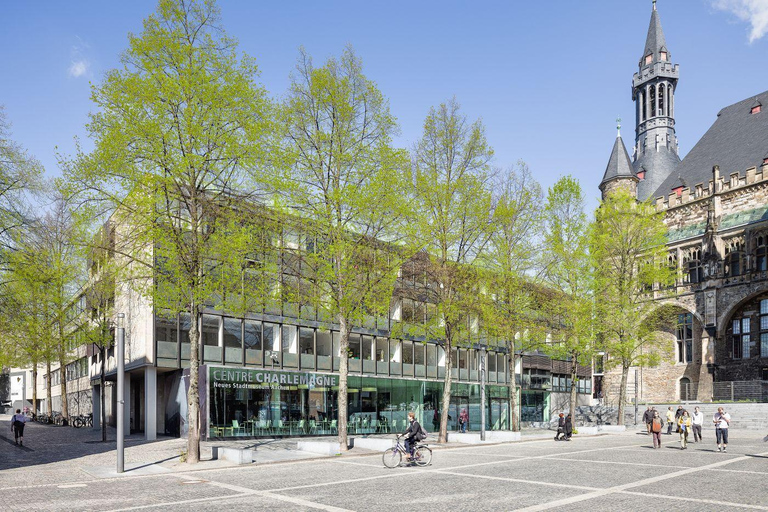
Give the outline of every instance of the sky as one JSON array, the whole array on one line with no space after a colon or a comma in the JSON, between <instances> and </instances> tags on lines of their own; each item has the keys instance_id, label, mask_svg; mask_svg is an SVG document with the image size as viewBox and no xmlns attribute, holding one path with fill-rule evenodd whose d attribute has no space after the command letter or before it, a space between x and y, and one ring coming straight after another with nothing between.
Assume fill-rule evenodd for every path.
<instances>
[{"instance_id":1,"label":"sky","mask_svg":"<svg viewBox=\"0 0 768 512\"><path fill-rule=\"evenodd\" d=\"M387 98L402 130L395 143L408 149L420 138L428 109L455 96L470 120L481 118L495 153L494 166L506 169L522 159L545 189L567 173L579 179L590 204L597 204L598 188L616 136L616 117L622 118L622 137L631 151L634 135L634 111L630 84L643 50L652 8L651 0L452 1L441 0L369 2L351 1L277 1L219 0L223 25L228 34L239 40L240 50L255 58L261 73L258 80L276 100L285 95L300 45L305 47L317 64L340 53L350 43L363 61L365 74L376 83ZM89 0L67 2L51 1L4 2L0 31L0 101L12 126L12 137L43 163L49 176L60 175L56 154L72 155L77 137L89 148L85 126L94 107L90 100L90 85L100 83L106 71L119 66L119 54L127 48L127 33L141 33L143 19L155 10L155 1L108 2ZM683 157L713 123L719 109L768 89L768 0L658 0L658 8L672 62L680 65L680 79L676 95L676 128Z\"/></svg>"}]
</instances>

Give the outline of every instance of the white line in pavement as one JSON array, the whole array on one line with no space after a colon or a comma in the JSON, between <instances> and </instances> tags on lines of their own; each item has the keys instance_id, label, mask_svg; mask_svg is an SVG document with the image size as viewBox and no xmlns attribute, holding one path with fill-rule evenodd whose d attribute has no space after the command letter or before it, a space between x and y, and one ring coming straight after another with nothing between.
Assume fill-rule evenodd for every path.
<instances>
[{"instance_id":1,"label":"white line in pavement","mask_svg":"<svg viewBox=\"0 0 768 512\"><path fill-rule=\"evenodd\" d=\"M76 484L68 484L58 485L57 487L61 489L76 488L87 487L87 484L82 483L78 483Z\"/></svg>"},{"instance_id":2,"label":"white line in pavement","mask_svg":"<svg viewBox=\"0 0 768 512\"><path fill-rule=\"evenodd\" d=\"M282 495L267 491L259 491L231 484L211 481L207 484L241 493L248 493L288 502L307 507L316 509L325 510L331 512L353 512L346 509L340 508L328 505L318 503L296 497Z\"/></svg>"},{"instance_id":3,"label":"white line in pavement","mask_svg":"<svg viewBox=\"0 0 768 512\"><path fill-rule=\"evenodd\" d=\"M560 508L571 504L596 498L623 491L633 488L651 484L685 475L719 467L739 461L748 460L752 457L746 456L725 460L704 466L696 467L648 478L633 482L612 487L568 498L558 500L520 509L520 511L533 512ZM767 453L757 455L768 455L768 451Z\"/></svg>"},{"instance_id":4,"label":"white line in pavement","mask_svg":"<svg viewBox=\"0 0 768 512\"><path fill-rule=\"evenodd\" d=\"M759 510L768 510L768 507L756 505L745 504L726 502L719 500L715 500L684 497L671 495L653 494L644 492L630 491L616 491L620 494L635 495L645 497L668 499L691 502L711 504L719 506L721 509L726 507L754 509Z\"/></svg>"},{"instance_id":5,"label":"white line in pavement","mask_svg":"<svg viewBox=\"0 0 768 512\"><path fill-rule=\"evenodd\" d=\"M552 482L536 481L521 479L480 475L468 473L461 473L445 470L435 470L434 472L456 476L477 478L482 479L502 481L518 483L556 487L580 490L591 491L599 490L599 488L567 484L553 483Z\"/></svg>"}]
</instances>

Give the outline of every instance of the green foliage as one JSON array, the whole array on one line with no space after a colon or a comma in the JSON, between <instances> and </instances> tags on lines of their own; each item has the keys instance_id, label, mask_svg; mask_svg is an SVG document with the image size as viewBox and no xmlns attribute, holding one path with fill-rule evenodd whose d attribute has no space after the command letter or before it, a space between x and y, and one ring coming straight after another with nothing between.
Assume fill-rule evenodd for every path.
<instances>
[{"instance_id":1,"label":"green foliage","mask_svg":"<svg viewBox=\"0 0 768 512\"><path fill-rule=\"evenodd\" d=\"M310 57L302 50L282 112L282 165L271 183L277 195L274 204L284 208L287 234L295 242L286 251L289 261L297 262L288 267L289 280L282 299L290 302L307 303L318 311L320 316L341 326L340 347L339 437L340 449L346 450L347 383L349 332L353 325L361 325L371 316L388 314L392 290L401 264L411 254L404 232L409 179L407 153L393 146L392 137L397 131L396 122L382 93L363 73L361 61L349 46L339 59L331 58L320 69L314 66Z\"/></svg>"},{"instance_id":2,"label":"green foliage","mask_svg":"<svg viewBox=\"0 0 768 512\"><path fill-rule=\"evenodd\" d=\"M331 58L319 69L314 66L311 59L302 48L282 114L283 151L281 172L274 177L273 188L279 194L275 203L285 208L289 232L304 250L297 254L307 272L300 280L304 283L294 295L298 300L308 301L326 317L360 325L371 314L386 314L397 269L408 254L402 230L407 213L405 200L408 186L408 161L405 152L393 146L392 139L398 129L385 98L373 82L365 77L360 60L349 46L339 59Z\"/></svg>"},{"instance_id":3,"label":"green foliage","mask_svg":"<svg viewBox=\"0 0 768 512\"><path fill-rule=\"evenodd\" d=\"M129 47L121 58L122 68L109 71L102 82L92 87L92 100L97 108L87 127L95 149L87 155L81 151L73 162L65 162L63 188L81 200L80 216L102 222L108 218L106 245L95 248L109 252L130 277L129 285L151 299L156 310L188 311L197 319L204 305L234 308L245 305L245 283L260 281L243 279L247 256L258 251L259 227L246 222L269 148L273 109L263 89L253 83L258 70L250 58L238 55L236 42L228 37L220 25L219 11L213 2L160 0L156 13L146 18L141 35L129 35ZM190 330L190 433L188 446L190 463L199 460L199 435L197 421L198 331L194 321ZM117 310L124 310L130 305L118 302Z\"/></svg>"},{"instance_id":4,"label":"green foliage","mask_svg":"<svg viewBox=\"0 0 768 512\"><path fill-rule=\"evenodd\" d=\"M482 269L479 264L490 240L493 222L493 202L490 190L490 161L494 153L486 141L484 128L480 119L470 124L460 109L458 102L454 99L431 109L425 121L423 135L413 149L414 187L412 237L424 251L426 286L422 293L426 303L434 305L435 312L427 322L428 336L439 341L446 353L446 368L439 439L445 442L451 386L452 350L457 343L468 344L472 340L479 341L478 320L482 311Z\"/></svg>"},{"instance_id":5,"label":"green foliage","mask_svg":"<svg viewBox=\"0 0 768 512\"><path fill-rule=\"evenodd\" d=\"M579 183L569 175L559 179L548 191L546 207L544 263L546 282L552 293L547 300L545 308L550 318L550 327L554 341L547 350L554 357L560 359L572 358L583 364L589 364L593 353L595 336L593 303L594 271L592 256L589 251L590 224L584 209L584 197Z\"/></svg>"},{"instance_id":6,"label":"green foliage","mask_svg":"<svg viewBox=\"0 0 768 512\"><path fill-rule=\"evenodd\" d=\"M596 303L596 310L599 320L599 331L609 355L607 366L627 368L634 365L656 365L665 354L661 349L663 340L658 331L665 326L667 315L656 308L648 308L654 286L664 287L674 281L675 273L666 264L666 227L663 222L663 214L659 212L648 202L639 203L627 191L618 191L605 199L597 211L595 224L591 237L591 248L597 263L597 285L599 299Z\"/></svg>"}]
</instances>

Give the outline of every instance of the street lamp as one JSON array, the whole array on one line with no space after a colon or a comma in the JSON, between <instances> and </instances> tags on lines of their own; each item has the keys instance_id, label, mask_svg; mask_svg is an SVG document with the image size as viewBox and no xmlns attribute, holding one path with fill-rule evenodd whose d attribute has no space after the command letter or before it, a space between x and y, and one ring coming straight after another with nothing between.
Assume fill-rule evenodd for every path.
<instances>
[{"instance_id":1,"label":"street lamp","mask_svg":"<svg viewBox=\"0 0 768 512\"><path fill-rule=\"evenodd\" d=\"M117 473L124 473L124 418L125 410L124 391L125 359L124 355L125 347L124 318L124 314L120 313L117 317L117 326L116 330L117 346L117 437L116 441L117 445Z\"/></svg>"},{"instance_id":2,"label":"street lamp","mask_svg":"<svg viewBox=\"0 0 768 512\"><path fill-rule=\"evenodd\" d=\"M486 358L486 348L482 346L480 353L480 371L481 387L480 391L481 395L481 426L480 437L481 441L485 441L486 427L486 378L485 374L486 364L485 360Z\"/></svg>"}]
</instances>

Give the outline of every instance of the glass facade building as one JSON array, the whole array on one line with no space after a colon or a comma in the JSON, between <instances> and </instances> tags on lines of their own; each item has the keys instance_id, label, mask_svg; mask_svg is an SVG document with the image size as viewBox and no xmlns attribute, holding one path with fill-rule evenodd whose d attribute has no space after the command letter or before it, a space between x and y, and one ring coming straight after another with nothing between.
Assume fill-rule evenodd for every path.
<instances>
[{"instance_id":1,"label":"glass facade building","mask_svg":"<svg viewBox=\"0 0 768 512\"><path fill-rule=\"evenodd\" d=\"M201 357L207 382L202 407L206 412L204 435L211 437L336 434L338 421L338 372L340 364L339 332L318 326L267 320L263 317L235 318L206 312L201 319ZM439 423L446 355L441 347L431 341L394 338L374 329L359 329L350 335L348 393L349 433L385 433L405 430L407 413L412 410L427 429L436 429ZM506 355L500 352L481 350L475 347L454 348L452 402L449 411L449 429L457 428L460 410L467 409L470 429L480 429L480 357L486 357L486 423L488 429L508 429L509 423ZM189 367L189 314L155 316L157 366L166 372Z\"/></svg>"}]
</instances>

